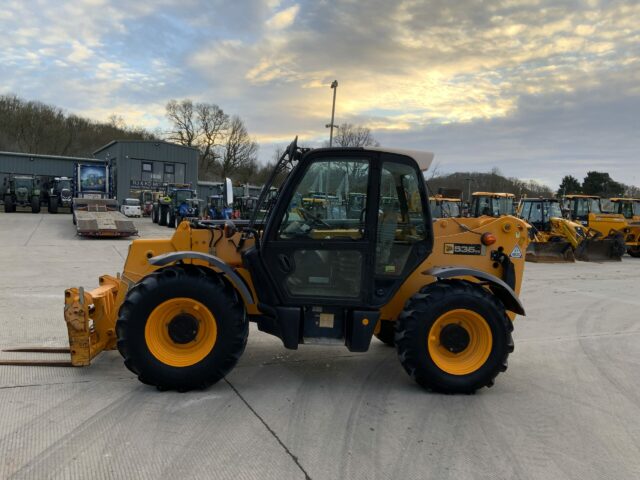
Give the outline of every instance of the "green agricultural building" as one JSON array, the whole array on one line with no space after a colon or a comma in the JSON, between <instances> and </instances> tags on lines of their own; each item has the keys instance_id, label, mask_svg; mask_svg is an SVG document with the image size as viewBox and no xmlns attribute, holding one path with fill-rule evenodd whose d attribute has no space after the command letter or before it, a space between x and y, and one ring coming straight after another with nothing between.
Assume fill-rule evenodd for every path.
<instances>
[{"instance_id":1,"label":"green agricultural building","mask_svg":"<svg viewBox=\"0 0 640 480\"><path fill-rule=\"evenodd\" d=\"M115 140L93 152L93 158L48 155L10 152L0 152L0 201L4 192L4 179L13 174L23 174L34 175L39 178L42 186L54 177L64 176L73 178L76 163L101 165L107 162L111 165L113 178L112 179L118 201L122 202L125 198L136 197L141 190L158 190L166 183L182 183L197 188L198 168L198 152L195 148L187 147L163 141L119 141Z\"/></svg>"}]
</instances>

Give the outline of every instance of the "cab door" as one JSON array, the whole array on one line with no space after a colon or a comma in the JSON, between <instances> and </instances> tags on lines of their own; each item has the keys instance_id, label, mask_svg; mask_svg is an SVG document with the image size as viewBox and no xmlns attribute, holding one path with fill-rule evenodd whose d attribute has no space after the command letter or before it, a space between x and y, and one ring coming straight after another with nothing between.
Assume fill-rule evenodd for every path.
<instances>
[{"instance_id":1,"label":"cab door","mask_svg":"<svg viewBox=\"0 0 640 480\"><path fill-rule=\"evenodd\" d=\"M277 204L265 236L261 254L268 272L285 305L341 305L358 306L368 303L372 282L371 271L373 261L371 247L372 232L368 223L373 212L370 205L373 173L372 160L367 152L347 151L316 156L303 163L287 182ZM350 200L356 196L360 198L357 209Z\"/></svg>"},{"instance_id":2,"label":"cab door","mask_svg":"<svg viewBox=\"0 0 640 480\"><path fill-rule=\"evenodd\" d=\"M319 152L304 161L304 165L290 178L279 199L265 235L261 253L268 273L284 305L328 305L369 308L384 305L402 284L404 280L430 253L433 240L427 193L424 181L415 161L405 156L366 151L348 150L340 152ZM361 196L362 209L350 208L349 197Z\"/></svg>"}]
</instances>

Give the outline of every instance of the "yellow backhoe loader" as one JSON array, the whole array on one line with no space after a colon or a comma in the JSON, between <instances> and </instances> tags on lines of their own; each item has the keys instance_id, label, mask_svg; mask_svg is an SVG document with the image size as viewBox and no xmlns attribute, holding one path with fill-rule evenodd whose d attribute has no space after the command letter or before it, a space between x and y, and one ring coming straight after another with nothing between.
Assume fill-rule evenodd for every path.
<instances>
[{"instance_id":1,"label":"yellow backhoe loader","mask_svg":"<svg viewBox=\"0 0 640 480\"><path fill-rule=\"evenodd\" d=\"M623 216L619 214L607 213L603 212L600 197L591 195L566 195L563 199L563 207L571 220L582 225L601 238L610 245L607 249L613 257L622 257L627 249L637 248L637 239L640 232L640 227L629 226ZM635 239L625 246L625 236L629 237L631 235Z\"/></svg>"},{"instance_id":2,"label":"yellow backhoe loader","mask_svg":"<svg viewBox=\"0 0 640 480\"><path fill-rule=\"evenodd\" d=\"M515 199L515 195L510 193L480 192L473 192L472 197L470 215L472 217L490 216L497 217L504 215L515 215L515 209L514 205Z\"/></svg>"},{"instance_id":3,"label":"yellow backhoe loader","mask_svg":"<svg viewBox=\"0 0 640 480\"><path fill-rule=\"evenodd\" d=\"M433 218L448 218L452 217L456 218L461 217L461 199L444 197L437 194L429 198L431 212Z\"/></svg>"},{"instance_id":4,"label":"yellow backhoe loader","mask_svg":"<svg viewBox=\"0 0 640 480\"><path fill-rule=\"evenodd\" d=\"M638 228L640 225L640 199L632 198L610 198L611 201L615 207L615 213L622 215L626 219L628 231L625 234L625 242L628 254L633 257L640 257L640 232Z\"/></svg>"},{"instance_id":5,"label":"yellow backhoe loader","mask_svg":"<svg viewBox=\"0 0 640 480\"><path fill-rule=\"evenodd\" d=\"M416 382L427 389L449 393L470 392L493 383L495 377L507 368L507 358L513 349L513 318L525 313L517 294L521 288L528 236L525 223L515 217L432 220L423 172L431 165L433 153L376 148L300 149L294 141L282 156L265 187L250 221L182 221L171 239L141 239L133 241L121 275L100 277L97 289L70 288L65 291L64 315L69 332L71 365L88 365L101 350L118 348L126 365L142 382L164 389L186 390L204 388L222 379L236 364L245 349L251 320L260 330L279 337L286 348L297 349L300 344L339 344L356 353L368 350L373 335L395 345L401 365ZM335 208L331 217L316 209L313 213L300 204L320 175L323 179L324 191L346 205L350 192L364 195L361 211ZM256 218L274 181L285 175L284 183L260 222Z\"/></svg>"},{"instance_id":6,"label":"yellow backhoe loader","mask_svg":"<svg viewBox=\"0 0 640 480\"><path fill-rule=\"evenodd\" d=\"M583 261L619 261L621 257L619 250L611 239L605 239L599 234L575 222L563 218L559 200L547 198L523 198L518 207L518 216L529 223L531 240L527 250L526 257L527 261L543 263L560 263L573 262L577 259Z\"/></svg>"}]
</instances>

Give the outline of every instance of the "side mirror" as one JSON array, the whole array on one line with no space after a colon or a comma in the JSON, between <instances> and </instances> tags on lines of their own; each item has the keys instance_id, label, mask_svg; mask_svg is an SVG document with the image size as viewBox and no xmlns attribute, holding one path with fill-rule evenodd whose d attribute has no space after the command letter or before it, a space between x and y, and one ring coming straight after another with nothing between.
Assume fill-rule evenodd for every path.
<instances>
[{"instance_id":1,"label":"side mirror","mask_svg":"<svg viewBox=\"0 0 640 480\"><path fill-rule=\"evenodd\" d=\"M237 231L237 229L235 225L231 220L227 220L226 222L225 220L224 230L224 234L225 238L231 238Z\"/></svg>"}]
</instances>

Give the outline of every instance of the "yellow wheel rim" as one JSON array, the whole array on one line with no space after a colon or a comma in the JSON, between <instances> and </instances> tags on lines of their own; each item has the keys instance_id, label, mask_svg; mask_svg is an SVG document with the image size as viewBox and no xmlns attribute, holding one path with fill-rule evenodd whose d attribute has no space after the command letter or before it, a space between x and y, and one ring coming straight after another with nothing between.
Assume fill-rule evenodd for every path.
<instances>
[{"instance_id":1,"label":"yellow wheel rim","mask_svg":"<svg viewBox=\"0 0 640 480\"><path fill-rule=\"evenodd\" d=\"M464 309L454 309L440 316L433 324L428 334L427 345L430 357L439 368L445 372L454 375L466 375L479 369L487 361L492 349L492 334L489 326L482 316L472 311Z\"/></svg>"},{"instance_id":2,"label":"yellow wheel rim","mask_svg":"<svg viewBox=\"0 0 640 480\"><path fill-rule=\"evenodd\" d=\"M157 306L151 313L147 320L145 328L145 338L148 349L156 359L165 364L176 367L185 367L193 365L204 359L211 351L216 343L217 335L217 324L215 318L209 309L201 303L193 299L178 297L164 302Z\"/></svg>"}]
</instances>

